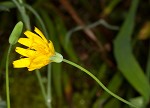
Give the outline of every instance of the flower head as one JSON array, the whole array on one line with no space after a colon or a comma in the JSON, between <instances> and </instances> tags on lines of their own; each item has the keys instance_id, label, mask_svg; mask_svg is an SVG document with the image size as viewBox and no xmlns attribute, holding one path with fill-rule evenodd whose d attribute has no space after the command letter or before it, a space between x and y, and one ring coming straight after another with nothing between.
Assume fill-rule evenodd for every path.
<instances>
[{"instance_id":1,"label":"flower head","mask_svg":"<svg viewBox=\"0 0 150 108\"><path fill-rule=\"evenodd\" d=\"M43 34L39 29L35 27L34 31L36 32L34 33L30 31L26 31L24 34L28 37L26 38L21 38L17 41L21 44L27 47L27 48L16 47L15 51L21 55L23 56L18 60L13 61L14 68L22 68L27 67L29 71L36 70L34 69L39 69L44 66L48 64L53 61L50 58L54 56L55 56L55 52L54 47L52 42L47 40Z\"/></svg>"}]
</instances>

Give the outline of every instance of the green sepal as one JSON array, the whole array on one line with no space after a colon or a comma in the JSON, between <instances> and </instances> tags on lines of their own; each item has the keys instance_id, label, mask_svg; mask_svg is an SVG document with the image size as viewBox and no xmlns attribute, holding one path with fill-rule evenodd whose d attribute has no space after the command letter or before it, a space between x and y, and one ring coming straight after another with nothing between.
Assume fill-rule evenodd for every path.
<instances>
[{"instance_id":1,"label":"green sepal","mask_svg":"<svg viewBox=\"0 0 150 108\"><path fill-rule=\"evenodd\" d=\"M59 63L63 61L63 56L59 53L55 52L55 55L51 57L50 58L51 61L54 62Z\"/></svg>"}]
</instances>

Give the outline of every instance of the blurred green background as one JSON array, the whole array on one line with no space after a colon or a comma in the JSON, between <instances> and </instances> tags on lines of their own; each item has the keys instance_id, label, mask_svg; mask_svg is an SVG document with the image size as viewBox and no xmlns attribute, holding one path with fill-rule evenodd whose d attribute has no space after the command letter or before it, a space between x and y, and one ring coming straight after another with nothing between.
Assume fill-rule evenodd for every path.
<instances>
[{"instance_id":1,"label":"blurred green background","mask_svg":"<svg viewBox=\"0 0 150 108\"><path fill-rule=\"evenodd\" d=\"M15 25L19 21L24 21L24 30L29 29L33 30L36 25L45 35L47 39L52 40L56 51L62 54L64 58L68 59L84 67L93 73L109 89L121 97L134 103L141 108L150 108L150 103L149 99L150 95L150 44L149 40L150 32L150 0L76 0L1 0L0 3L0 58L0 108L5 108L6 99L5 90L5 64L8 47L9 46L8 39ZM116 99L103 90L96 82L87 75L79 70L67 64L63 63L57 64L52 62L52 104L53 108L128 108L129 106ZM35 72L29 72L26 68L22 69L14 69L12 65L12 61L17 59L19 56L13 49L20 44L14 45L10 57L10 63L9 67L10 75L10 89L11 107L14 108L47 108L46 107ZM42 80L45 85L47 84L47 77L46 66L39 70L41 70ZM21 37L24 37L23 32Z\"/></svg>"}]
</instances>

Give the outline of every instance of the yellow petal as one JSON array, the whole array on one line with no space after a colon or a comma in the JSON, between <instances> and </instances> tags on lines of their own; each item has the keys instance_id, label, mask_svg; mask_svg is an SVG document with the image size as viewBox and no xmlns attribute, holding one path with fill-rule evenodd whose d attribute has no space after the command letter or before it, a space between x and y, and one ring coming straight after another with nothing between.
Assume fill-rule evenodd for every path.
<instances>
[{"instance_id":1,"label":"yellow petal","mask_svg":"<svg viewBox=\"0 0 150 108\"><path fill-rule=\"evenodd\" d=\"M30 36L30 32L31 34L32 32L28 30L23 33L27 36L25 37L28 37L30 39L32 39L32 35L31 37L32 33Z\"/></svg>"},{"instance_id":2,"label":"yellow petal","mask_svg":"<svg viewBox=\"0 0 150 108\"><path fill-rule=\"evenodd\" d=\"M35 27L34 31L38 34L40 35L38 36L42 36L41 37L44 41L44 42L48 43L47 39L45 37L41 31L37 28Z\"/></svg>"},{"instance_id":3,"label":"yellow petal","mask_svg":"<svg viewBox=\"0 0 150 108\"><path fill-rule=\"evenodd\" d=\"M31 46L33 42L31 39L25 38L20 38L18 41L19 43L28 47L32 47Z\"/></svg>"},{"instance_id":4,"label":"yellow petal","mask_svg":"<svg viewBox=\"0 0 150 108\"><path fill-rule=\"evenodd\" d=\"M49 56L47 55L39 55L41 56L37 56L32 62L37 63L35 64L42 63L44 64L44 63L49 61Z\"/></svg>"},{"instance_id":5,"label":"yellow petal","mask_svg":"<svg viewBox=\"0 0 150 108\"><path fill-rule=\"evenodd\" d=\"M53 54L54 56L55 52L54 47L52 42L50 41L48 45L49 45L49 48L52 56Z\"/></svg>"},{"instance_id":6,"label":"yellow petal","mask_svg":"<svg viewBox=\"0 0 150 108\"><path fill-rule=\"evenodd\" d=\"M27 70L31 71L37 69L39 69L44 66L48 64L49 64L50 60L49 61L49 57L43 56L38 56L38 57L32 60L30 66L28 67L29 69Z\"/></svg>"},{"instance_id":7,"label":"yellow petal","mask_svg":"<svg viewBox=\"0 0 150 108\"><path fill-rule=\"evenodd\" d=\"M35 56L36 53L37 52L29 49L25 49L20 47L16 47L15 51L21 55L25 56L26 57L30 57L31 58Z\"/></svg>"},{"instance_id":8,"label":"yellow petal","mask_svg":"<svg viewBox=\"0 0 150 108\"><path fill-rule=\"evenodd\" d=\"M27 31L23 33L30 39L35 41L39 41L43 43L45 43L41 37L34 33L30 31Z\"/></svg>"},{"instance_id":9,"label":"yellow petal","mask_svg":"<svg viewBox=\"0 0 150 108\"><path fill-rule=\"evenodd\" d=\"M35 70L35 69L39 69L42 68L43 66L45 66L45 64L39 63L37 64L32 63L28 68L29 71ZM47 65L47 64L46 65Z\"/></svg>"},{"instance_id":10,"label":"yellow petal","mask_svg":"<svg viewBox=\"0 0 150 108\"><path fill-rule=\"evenodd\" d=\"M45 45L45 43L43 39L36 34L31 32L32 31L26 31L24 34L30 39L34 42L42 45Z\"/></svg>"},{"instance_id":11,"label":"yellow petal","mask_svg":"<svg viewBox=\"0 0 150 108\"><path fill-rule=\"evenodd\" d=\"M14 61L13 60L13 64L14 68L19 68L28 67L30 64L30 59L28 58L21 58L21 59Z\"/></svg>"},{"instance_id":12,"label":"yellow petal","mask_svg":"<svg viewBox=\"0 0 150 108\"><path fill-rule=\"evenodd\" d=\"M29 71L34 71L32 70L43 68L41 67L46 66L41 63L37 64L33 64L32 62L32 66L31 64L28 68Z\"/></svg>"}]
</instances>

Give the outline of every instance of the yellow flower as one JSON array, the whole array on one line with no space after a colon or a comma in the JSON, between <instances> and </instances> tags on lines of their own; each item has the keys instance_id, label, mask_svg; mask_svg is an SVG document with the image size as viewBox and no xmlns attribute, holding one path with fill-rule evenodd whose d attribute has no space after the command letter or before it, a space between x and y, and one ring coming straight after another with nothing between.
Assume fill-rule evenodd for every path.
<instances>
[{"instance_id":1,"label":"yellow flower","mask_svg":"<svg viewBox=\"0 0 150 108\"><path fill-rule=\"evenodd\" d=\"M35 27L34 32L35 30L36 34L31 32L32 31L26 31L24 34L28 37L26 38L21 38L17 41L21 44L27 47L28 48L24 49L26 48L16 47L15 51L21 55L24 56L22 57L18 60L13 61L14 68L22 68L27 67L29 71L36 70L34 69L39 69L44 66L48 64L53 61L50 58L54 56L55 56L55 52L54 47L52 42L47 40L39 29Z\"/></svg>"}]
</instances>

